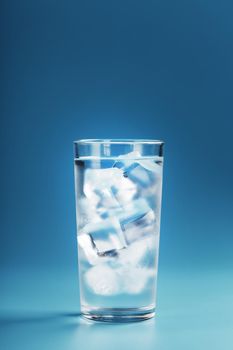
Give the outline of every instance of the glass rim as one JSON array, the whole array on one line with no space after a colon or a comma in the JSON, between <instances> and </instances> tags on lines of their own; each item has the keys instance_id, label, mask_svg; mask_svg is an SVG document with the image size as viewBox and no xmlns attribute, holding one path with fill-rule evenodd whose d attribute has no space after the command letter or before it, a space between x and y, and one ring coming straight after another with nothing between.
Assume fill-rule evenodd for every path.
<instances>
[{"instance_id":1,"label":"glass rim","mask_svg":"<svg viewBox=\"0 0 233 350\"><path fill-rule=\"evenodd\" d=\"M164 141L160 140L150 139L80 139L74 141L74 144L81 145L86 145L91 144L89 145L96 144L113 144L124 145L141 144L156 145L160 145L164 144Z\"/></svg>"}]
</instances>

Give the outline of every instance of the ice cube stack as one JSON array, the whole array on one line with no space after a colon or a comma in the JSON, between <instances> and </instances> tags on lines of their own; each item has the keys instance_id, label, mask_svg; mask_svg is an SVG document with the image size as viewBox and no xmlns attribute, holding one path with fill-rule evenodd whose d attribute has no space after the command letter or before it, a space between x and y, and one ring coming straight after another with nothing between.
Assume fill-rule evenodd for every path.
<instances>
[{"instance_id":1,"label":"ice cube stack","mask_svg":"<svg viewBox=\"0 0 233 350\"><path fill-rule=\"evenodd\" d=\"M161 168L160 161L140 159L138 152L132 152L121 157L115 161L112 168L102 169L86 169L84 179L84 197L79 201L80 205L79 212L81 217L78 236L78 242L83 260L89 264L86 274L86 282L92 292L102 295L107 295L121 293L139 293L145 286L149 278L153 275L152 270L155 266L156 241L158 244L159 228L159 214L156 218L156 211L150 199L151 194L155 195L155 189L161 179Z\"/></svg>"}]
</instances>

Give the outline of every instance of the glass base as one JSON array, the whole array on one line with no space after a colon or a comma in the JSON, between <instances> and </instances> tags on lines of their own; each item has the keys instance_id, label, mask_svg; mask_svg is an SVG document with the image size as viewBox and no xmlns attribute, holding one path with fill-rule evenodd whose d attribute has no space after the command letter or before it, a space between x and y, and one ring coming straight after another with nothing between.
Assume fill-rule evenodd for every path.
<instances>
[{"instance_id":1,"label":"glass base","mask_svg":"<svg viewBox=\"0 0 233 350\"><path fill-rule=\"evenodd\" d=\"M85 307L82 306L81 310L82 316L89 320L97 321L102 322L123 323L128 322L135 322L147 320L155 316L155 307L147 306L149 307L133 308L97 308L89 307L85 306Z\"/></svg>"}]
</instances>

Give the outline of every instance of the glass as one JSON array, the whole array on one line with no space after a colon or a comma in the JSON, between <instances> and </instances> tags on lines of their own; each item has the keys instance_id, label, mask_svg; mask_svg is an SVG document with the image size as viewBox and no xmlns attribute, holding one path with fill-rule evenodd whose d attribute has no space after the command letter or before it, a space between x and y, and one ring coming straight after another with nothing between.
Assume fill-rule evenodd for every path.
<instances>
[{"instance_id":1,"label":"glass","mask_svg":"<svg viewBox=\"0 0 233 350\"><path fill-rule=\"evenodd\" d=\"M74 142L75 150L75 181L79 274L79 279L81 306L81 314L89 319L102 321L121 322L144 320L153 317L155 313L160 226L163 158L163 142L155 140L127 140L89 139Z\"/></svg>"}]
</instances>

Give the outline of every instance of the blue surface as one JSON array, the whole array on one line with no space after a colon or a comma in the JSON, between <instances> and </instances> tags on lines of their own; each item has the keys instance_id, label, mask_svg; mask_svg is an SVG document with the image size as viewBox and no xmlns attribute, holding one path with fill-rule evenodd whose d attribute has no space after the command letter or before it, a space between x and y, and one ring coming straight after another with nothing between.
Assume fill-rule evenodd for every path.
<instances>
[{"instance_id":1,"label":"blue surface","mask_svg":"<svg viewBox=\"0 0 233 350\"><path fill-rule=\"evenodd\" d=\"M232 94L233 76L232 64L233 60L233 0L213 0L113 1L42 0L37 2L29 0L2 0L0 13L1 47L0 113L1 119L0 137L1 157L0 182L1 186L0 207L0 260L1 284L0 288L1 328L0 348L4 350L26 349L98 349L126 347L153 349L232 349L233 309L232 305L233 231L232 213L233 203L233 148L232 144L233 116ZM79 311L77 288L75 215L72 141L79 138L156 138L166 140L159 280L158 315L155 321L132 325L109 326L101 325L87 325L76 316Z\"/></svg>"},{"instance_id":2,"label":"blue surface","mask_svg":"<svg viewBox=\"0 0 233 350\"><path fill-rule=\"evenodd\" d=\"M79 315L79 310L76 280L76 272L66 271L42 272L38 270L32 270L12 272L8 271L5 277L5 292L1 295L1 299L4 303L4 309L1 314L0 345L1 349L38 350L56 349L60 350L83 349L114 349L122 348L167 350L172 349L232 349L233 306L232 293L233 284L232 277L232 271L212 269L193 270L187 269L175 270L168 272L161 267L158 298L159 305L155 319L133 324L111 325L85 321Z\"/></svg>"}]
</instances>

